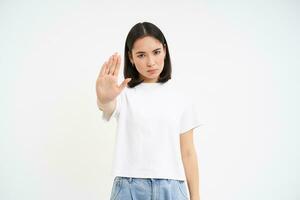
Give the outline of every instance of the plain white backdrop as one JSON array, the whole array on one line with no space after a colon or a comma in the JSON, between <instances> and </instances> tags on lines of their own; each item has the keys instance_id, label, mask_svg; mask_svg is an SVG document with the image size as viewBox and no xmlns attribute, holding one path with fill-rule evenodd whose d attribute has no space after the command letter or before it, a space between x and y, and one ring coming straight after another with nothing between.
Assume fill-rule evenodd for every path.
<instances>
[{"instance_id":1,"label":"plain white backdrop","mask_svg":"<svg viewBox=\"0 0 300 200\"><path fill-rule=\"evenodd\" d=\"M205 125L195 130L194 137L198 155L200 178L200 190L201 200L254 200L300 200L299 108L300 96L299 66L300 4L296 1L194 1L190 0L180 3L171 1L7 1L1 0L0 5L0 85L1 92L0 105L0 200L62 200L69 199L78 200L87 199L92 200L109 199L112 185L111 168L116 127L115 118L109 124L101 120L101 114L96 105L95 82L103 62L116 51L122 55L122 68L125 40L130 28L138 22L148 21L157 25L165 35L168 43L173 67L173 79L195 98L202 121ZM119 75L119 84L123 79L123 68Z\"/></svg>"}]
</instances>

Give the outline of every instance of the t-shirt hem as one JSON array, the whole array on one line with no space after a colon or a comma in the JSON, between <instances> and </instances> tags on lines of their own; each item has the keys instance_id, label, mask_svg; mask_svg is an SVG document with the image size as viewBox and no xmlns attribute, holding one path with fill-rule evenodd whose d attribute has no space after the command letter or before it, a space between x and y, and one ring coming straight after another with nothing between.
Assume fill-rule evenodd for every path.
<instances>
[{"instance_id":1,"label":"t-shirt hem","mask_svg":"<svg viewBox=\"0 0 300 200\"><path fill-rule=\"evenodd\" d=\"M170 179L186 181L186 177L184 175L184 177L176 175L152 175L139 173L139 174L136 173L132 174L134 173L118 172L113 172L112 175L113 179L114 178L117 176L125 177L140 178L147 178L164 179Z\"/></svg>"}]
</instances>

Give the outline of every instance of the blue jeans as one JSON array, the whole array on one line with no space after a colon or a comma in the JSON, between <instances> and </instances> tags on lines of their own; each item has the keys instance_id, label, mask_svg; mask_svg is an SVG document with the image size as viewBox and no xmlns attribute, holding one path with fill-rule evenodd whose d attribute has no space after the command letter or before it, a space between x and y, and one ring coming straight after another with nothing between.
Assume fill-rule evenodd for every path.
<instances>
[{"instance_id":1,"label":"blue jeans","mask_svg":"<svg viewBox=\"0 0 300 200\"><path fill-rule=\"evenodd\" d=\"M169 179L144 178L137 178L116 176L114 180L111 193L110 200L189 200L188 195L187 188L185 184L185 181L181 180Z\"/></svg>"}]
</instances>

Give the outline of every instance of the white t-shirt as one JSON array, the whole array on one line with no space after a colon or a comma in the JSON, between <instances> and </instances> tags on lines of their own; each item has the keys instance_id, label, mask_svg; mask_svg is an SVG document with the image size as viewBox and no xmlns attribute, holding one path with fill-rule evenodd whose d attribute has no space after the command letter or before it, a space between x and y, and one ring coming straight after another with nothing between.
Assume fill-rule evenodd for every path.
<instances>
[{"instance_id":1,"label":"white t-shirt","mask_svg":"<svg viewBox=\"0 0 300 200\"><path fill-rule=\"evenodd\" d=\"M202 125L199 119L198 113L193 100L174 87L172 79L164 83L141 83L133 88L125 87L123 91L117 97L117 101L116 108L110 117L106 116L102 113L102 119L106 121L110 121L111 117L115 117L117 121L117 129L112 172L113 177L118 176L148 178L162 178L182 180L186 180L184 169L181 157L180 142L180 134Z\"/></svg>"}]
</instances>

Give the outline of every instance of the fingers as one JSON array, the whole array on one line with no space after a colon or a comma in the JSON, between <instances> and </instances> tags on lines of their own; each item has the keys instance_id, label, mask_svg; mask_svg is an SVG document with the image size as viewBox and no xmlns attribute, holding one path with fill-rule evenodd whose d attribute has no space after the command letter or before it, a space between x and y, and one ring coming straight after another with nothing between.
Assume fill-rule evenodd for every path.
<instances>
[{"instance_id":1,"label":"fingers","mask_svg":"<svg viewBox=\"0 0 300 200\"><path fill-rule=\"evenodd\" d=\"M122 91L125 87L126 85L127 87L127 83L131 80L131 78L127 78L124 80L123 81L120 86L119 86Z\"/></svg>"},{"instance_id":2,"label":"fingers","mask_svg":"<svg viewBox=\"0 0 300 200\"><path fill-rule=\"evenodd\" d=\"M118 60L118 56L117 51L115 54L114 52L113 59L112 66L111 66L109 74L114 75L115 70Z\"/></svg>"},{"instance_id":3,"label":"fingers","mask_svg":"<svg viewBox=\"0 0 300 200\"><path fill-rule=\"evenodd\" d=\"M119 69L120 69L121 57L119 54L117 57L117 61L115 69L113 75L118 77Z\"/></svg>"},{"instance_id":4,"label":"fingers","mask_svg":"<svg viewBox=\"0 0 300 200\"><path fill-rule=\"evenodd\" d=\"M105 74L109 74L110 73L110 69L112 65L113 59L112 61L113 56L114 55L110 56L110 57L107 63L107 67L105 71Z\"/></svg>"},{"instance_id":5,"label":"fingers","mask_svg":"<svg viewBox=\"0 0 300 200\"><path fill-rule=\"evenodd\" d=\"M99 76L106 75L104 74L118 76L119 69L120 67L121 59L120 54L119 56L117 52L115 53L109 57L108 61L105 62L102 66Z\"/></svg>"},{"instance_id":6,"label":"fingers","mask_svg":"<svg viewBox=\"0 0 300 200\"><path fill-rule=\"evenodd\" d=\"M116 60L116 56L117 52L115 53L111 56L109 58L108 65L108 69L106 70L106 74L111 75L113 74L115 66L117 61Z\"/></svg>"},{"instance_id":7,"label":"fingers","mask_svg":"<svg viewBox=\"0 0 300 200\"><path fill-rule=\"evenodd\" d=\"M105 63L103 64L100 72L98 76L98 79L101 75L102 77L105 73L105 71L107 66L107 62L103 62Z\"/></svg>"}]
</instances>

